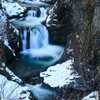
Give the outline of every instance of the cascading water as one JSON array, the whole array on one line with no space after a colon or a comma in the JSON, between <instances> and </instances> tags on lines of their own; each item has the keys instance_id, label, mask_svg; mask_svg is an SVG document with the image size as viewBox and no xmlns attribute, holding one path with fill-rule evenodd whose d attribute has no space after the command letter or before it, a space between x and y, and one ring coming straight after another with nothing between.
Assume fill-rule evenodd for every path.
<instances>
[{"instance_id":1,"label":"cascading water","mask_svg":"<svg viewBox=\"0 0 100 100\"><path fill-rule=\"evenodd\" d=\"M35 10L29 10L26 15L28 16L24 19L28 20L26 19L31 19L33 17L37 17L37 11Z\"/></svg>"},{"instance_id":2,"label":"cascading water","mask_svg":"<svg viewBox=\"0 0 100 100\"><path fill-rule=\"evenodd\" d=\"M41 7L40 8L40 17L37 17L37 12L35 10L31 10L27 12L27 15L24 21L20 21L18 25L18 26L22 25L20 26L24 26L24 24L28 25L29 22L32 24L30 24L31 26L26 30L25 28L23 34L21 34L22 44L23 51L21 52L20 53L20 54L24 54L24 58L25 60L25 56L29 56L31 58L40 58L44 59L49 58L51 59L52 58L49 63L45 60L45 61L36 60L35 63L39 64L40 65L48 66L52 64L56 61L59 60L60 56L61 57L63 51L63 47L55 45L53 45L49 44L49 40L48 35L49 34L47 29L43 24L42 26L41 22L44 21L47 15L46 11L47 13L47 10L45 8ZM30 22L32 19L33 21L34 22ZM36 25L33 23L37 23L37 25ZM26 37L29 36L29 38ZM28 30L28 35L27 33ZM31 61L33 62L35 61ZM34 24L34 27L33 25Z\"/></svg>"},{"instance_id":3,"label":"cascading water","mask_svg":"<svg viewBox=\"0 0 100 100\"><path fill-rule=\"evenodd\" d=\"M27 48L27 30L25 28L23 33L24 34L20 33L22 42L22 46L23 50L26 50Z\"/></svg>"},{"instance_id":4,"label":"cascading water","mask_svg":"<svg viewBox=\"0 0 100 100\"><path fill-rule=\"evenodd\" d=\"M20 33L22 42L22 49L23 49L19 54L17 60L14 64L14 68L12 68L12 70L15 74L21 78L26 78L30 79L32 77L36 77L36 74L38 78L38 76L41 71L43 71L44 68L49 66L53 64L60 59L61 55L62 55L63 51L64 50L62 46L54 45L49 44L49 34L47 29L46 26L42 25L41 22L42 22L46 19L47 13L46 15L47 10L42 7L40 7L40 15L41 16L37 17L37 11L33 10L28 11L27 15L24 19L23 21L16 21L11 24L15 25L17 27L24 27L24 28L23 32ZM39 87L36 86L36 90L34 86L26 85L29 87L32 89L33 89L33 94L37 96L35 97L39 100L45 100L44 98L48 96L45 95L46 93L47 95L52 94L51 92L45 89L41 89L41 85L37 86ZM48 91L44 94L43 94L39 92L40 91ZM40 95L43 95L43 98L44 99L41 99ZM26 27L28 28L25 28Z\"/></svg>"},{"instance_id":5,"label":"cascading water","mask_svg":"<svg viewBox=\"0 0 100 100\"><path fill-rule=\"evenodd\" d=\"M46 18L47 16L46 12L48 11L42 7L40 9L40 18Z\"/></svg>"},{"instance_id":6,"label":"cascading water","mask_svg":"<svg viewBox=\"0 0 100 100\"><path fill-rule=\"evenodd\" d=\"M39 49L48 45L49 43L48 35L48 31L44 25L40 25L36 26L36 27L31 29L30 27L29 31L30 33L29 44L30 42L29 47L31 49ZM23 51L27 49L28 45L27 47L28 43L26 42L28 42L27 37L27 31L25 28L23 33L24 34L20 33L21 35L22 45Z\"/></svg>"},{"instance_id":7,"label":"cascading water","mask_svg":"<svg viewBox=\"0 0 100 100\"><path fill-rule=\"evenodd\" d=\"M41 25L39 26L38 26L34 29L30 30L30 49L39 49L43 47L48 45L48 32L45 26ZM43 35L43 33L44 33L44 34Z\"/></svg>"}]
</instances>

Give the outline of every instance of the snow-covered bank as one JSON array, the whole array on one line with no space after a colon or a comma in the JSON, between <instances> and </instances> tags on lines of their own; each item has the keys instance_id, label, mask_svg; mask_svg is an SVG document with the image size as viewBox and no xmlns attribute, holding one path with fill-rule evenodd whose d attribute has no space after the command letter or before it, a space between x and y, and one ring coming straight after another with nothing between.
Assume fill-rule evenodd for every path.
<instances>
[{"instance_id":1,"label":"snow-covered bank","mask_svg":"<svg viewBox=\"0 0 100 100\"><path fill-rule=\"evenodd\" d=\"M73 60L69 60L61 64L57 64L57 65L49 67L47 70L48 71L42 72L40 73L40 77L43 77L44 79L44 83L48 84L52 87L61 87L65 85L69 85L71 82L75 82L75 78L79 78L80 76L79 77L77 73L74 73L74 72L73 68L71 64L73 64Z\"/></svg>"},{"instance_id":2,"label":"snow-covered bank","mask_svg":"<svg viewBox=\"0 0 100 100\"><path fill-rule=\"evenodd\" d=\"M3 4L7 12L7 13L11 18L11 16L20 14L20 16L24 15L22 14L21 13L25 11L26 8L25 7L21 7L16 1L16 3L12 3L8 2L5 1Z\"/></svg>"},{"instance_id":3,"label":"snow-covered bank","mask_svg":"<svg viewBox=\"0 0 100 100\"><path fill-rule=\"evenodd\" d=\"M8 69L10 68L5 67L5 63L3 61L2 63L2 67L0 69L2 71L6 71L10 76L12 81L15 81L19 83L22 83L22 80L15 75L11 70Z\"/></svg>"},{"instance_id":4,"label":"snow-covered bank","mask_svg":"<svg viewBox=\"0 0 100 100\"><path fill-rule=\"evenodd\" d=\"M99 100L99 92L97 91L95 91L91 93L82 99L83 100Z\"/></svg>"},{"instance_id":5,"label":"snow-covered bank","mask_svg":"<svg viewBox=\"0 0 100 100\"><path fill-rule=\"evenodd\" d=\"M16 83L17 82L10 81L4 76L0 75L0 99L3 100L31 100L29 99L30 95L30 92L28 91L30 91L28 87L23 87Z\"/></svg>"}]
</instances>

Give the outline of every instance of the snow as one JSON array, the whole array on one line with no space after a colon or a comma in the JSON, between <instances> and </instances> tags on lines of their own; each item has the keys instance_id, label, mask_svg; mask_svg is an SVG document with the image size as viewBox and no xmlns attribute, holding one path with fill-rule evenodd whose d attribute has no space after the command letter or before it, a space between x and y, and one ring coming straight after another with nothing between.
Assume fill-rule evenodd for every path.
<instances>
[{"instance_id":1,"label":"snow","mask_svg":"<svg viewBox=\"0 0 100 100\"><path fill-rule=\"evenodd\" d=\"M1 66L0 70L6 70L6 72L8 72L11 77L11 80L13 80L19 83L22 83L22 80L15 75L12 71L7 68L4 62L2 62L2 68Z\"/></svg>"},{"instance_id":2,"label":"snow","mask_svg":"<svg viewBox=\"0 0 100 100\"><path fill-rule=\"evenodd\" d=\"M0 23L3 22L4 23L8 21L6 19L8 18L6 16L0 8ZM2 24L1 23L1 25L2 25Z\"/></svg>"},{"instance_id":3,"label":"snow","mask_svg":"<svg viewBox=\"0 0 100 100\"><path fill-rule=\"evenodd\" d=\"M12 52L14 57L15 56L17 55L15 54L13 49L10 47L7 39L6 40L5 38L4 43Z\"/></svg>"},{"instance_id":4,"label":"snow","mask_svg":"<svg viewBox=\"0 0 100 100\"><path fill-rule=\"evenodd\" d=\"M76 35L76 38L79 38L79 35Z\"/></svg>"},{"instance_id":5,"label":"snow","mask_svg":"<svg viewBox=\"0 0 100 100\"><path fill-rule=\"evenodd\" d=\"M12 32L14 32L18 35L19 35L19 31L11 24L9 25L14 28L14 31Z\"/></svg>"},{"instance_id":6,"label":"snow","mask_svg":"<svg viewBox=\"0 0 100 100\"><path fill-rule=\"evenodd\" d=\"M79 78L80 76L79 77L77 73L72 73L75 71L71 69L73 68L71 64L73 63L73 59L72 61L71 59L61 64L59 64L52 66L47 69L47 71L43 72L40 73L40 77L43 77L44 79L44 83L48 84L52 87L62 87L62 86L70 84L71 82L75 82L74 78L75 80L75 78Z\"/></svg>"},{"instance_id":7,"label":"snow","mask_svg":"<svg viewBox=\"0 0 100 100\"><path fill-rule=\"evenodd\" d=\"M2 66L5 67L5 63L2 62Z\"/></svg>"},{"instance_id":8,"label":"snow","mask_svg":"<svg viewBox=\"0 0 100 100\"><path fill-rule=\"evenodd\" d=\"M32 0L34 1L30 0L18 0L18 1L26 3L32 4L36 6L49 6L50 4L43 2L42 2L39 0Z\"/></svg>"},{"instance_id":9,"label":"snow","mask_svg":"<svg viewBox=\"0 0 100 100\"><path fill-rule=\"evenodd\" d=\"M18 3L14 3L6 2L5 0L4 5L6 10L9 16L18 15L20 13L24 12L24 11L26 8L25 7L21 7Z\"/></svg>"},{"instance_id":10,"label":"snow","mask_svg":"<svg viewBox=\"0 0 100 100\"><path fill-rule=\"evenodd\" d=\"M57 19L53 19L53 21L57 21Z\"/></svg>"},{"instance_id":11,"label":"snow","mask_svg":"<svg viewBox=\"0 0 100 100\"><path fill-rule=\"evenodd\" d=\"M57 14L54 13L54 9L57 9L57 1L52 8L52 9L49 10L49 15L46 20L46 24L48 28L49 27L52 25L49 24L49 20L50 21L52 17L57 17ZM52 19L55 21L57 21L57 19ZM56 26L56 25L57 24L53 25Z\"/></svg>"},{"instance_id":12,"label":"snow","mask_svg":"<svg viewBox=\"0 0 100 100\"><path fill-rule=\"evenodd\" d=\"M0 76L0 100L31 100L29 98L30 94L29 89L28 87L23 87L18 84L18 83L11 81L8 80L5 76L1 75Z\"/></svg>"},{"instance_id":13,"label":"snow","mask_svg":"<svg viewBox=\"0 0 100 100\"><path fill-rule=\"evenodd\" d=\"M23 81L15 75L14 74L13 72L6 67L6 71L11 75L12 80L16 80L16 82L21 83Z\"/></svg>"},{"instance_id":14,"label":"snow","mask_svg":"<svg viewBox=\"0 0 100 100\"><path fill-rule=\"evenodd\" d=\"M99 94L98 96L99 92L97 91L95 91L91 93L82 99L83 100L99 100Z\"/></svg>"},{"instance_id":15,"label":"snow","mask_svg":"<svg viewBox=\"0 0 100 100\"><path fill-rule=\"evenodd\" d=\"M48 24L51 19L50 17L52 16L49 15L46 20L46 24L49 28L50 25Z\"/></svg>"},{"instance_id":16,"label":"snow","mask_svg":"<svg viewBox=\"0 0 100 100\"><path fill-rule=\"evenodd\" d=\"M69 48L65 49L67 50L67 54L69 54L71 51L73 55L75 53L73 52L74 50Z\"/></svg>"}]
</instances>

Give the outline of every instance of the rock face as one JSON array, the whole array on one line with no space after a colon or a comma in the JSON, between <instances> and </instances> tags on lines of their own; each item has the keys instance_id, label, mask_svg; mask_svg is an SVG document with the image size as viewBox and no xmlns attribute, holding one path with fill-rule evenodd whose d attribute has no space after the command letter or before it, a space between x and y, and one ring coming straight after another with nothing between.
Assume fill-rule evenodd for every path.
<instances>
[{"instance_id":1,"label":"rock face","mask_svg":"<svg viewBox=\"0 0 100 100\"><path fill-rule=\"evenodd\" d=\"M17 55L14 53L18 52L19 48L19 34L18 30L13 27L13 26L9 24L7 17L7 15L5 11L1 6L0 9L0 66L2 66L2 62L5 63L10 59L15 56Z\"/></svg>"},{"instance_id":2,"label":"rock face","mask_svg":"<svg viewBox=\"0 0 100 100\"><path fill-rule=\"evenodd\" d=\"M66 44L64 52L62 57L60 61L61 62L65 61L71 58L74 58L74 68L81 73L83 79L86 85L91 86L91 87L96 89L96 86L98 86L100 74L100 66L99 68L100 62L100 34L99 22L100 14L99 15L100 6L98 2L98 0L94 1L86 0L67 0L69 1L64 0L63 2L60 0L58 0L49 12L49 15L46 21L46 24L50 32L51 42L51 43L55 43ZM95 69L95 73L94 71Z\"/></svg>"},{"instance_id":3,"label":"rock face","mask_svg":"<svg viewBox=\"0 0 100 100\"><path fill-rule=\"evenodd\" d=\"M66 40L68 35L69 35L71 28L70 17L71 17L69 13L70 8L66 6L68 5L67 4L68 2L64 0L65 1L59 1L61 0L57 1L56 2L52 8L48 13L49 13L49 16L47 17L46 24L48 28L48 29L50 32L50 41L51 43L60 44L66 44Z\"/></svg>"}]
</instances>

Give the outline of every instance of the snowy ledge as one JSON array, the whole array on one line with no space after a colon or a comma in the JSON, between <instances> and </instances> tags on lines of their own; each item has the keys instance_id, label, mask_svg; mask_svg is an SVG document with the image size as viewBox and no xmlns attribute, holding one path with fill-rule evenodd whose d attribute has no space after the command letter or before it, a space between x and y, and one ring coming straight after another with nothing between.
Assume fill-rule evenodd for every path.
<instances>
[{"instance_id":1,"label":"snowy ledge","mask_svg":"<svg viewBox=\"0 0 100 100\"><path fill-rule=\"evenodd\" d=\"M83 100L99 100L99 92L97 91L95 91L91 93L82 99Z\"/></svg>"},{"instance_id":2,"label":"snowy ledge","mask_svg":"<svg viewBox=\"0 0 100 100\"><path fill-rule=\"evenodd\" d=\"M22 7L17 3L10 3L5 1L4 3L3 1L3 4L6 10L8 15L10 16L17 15L20 13L25 12L23 11L27 8L23 7Z\"/></svg>"},{"instance_id":3,"label":"snowy ledge","mask_svg":"<svg viewBox=\"0 0 100 100\"><path fill-rule=\"evenodd\" d=\"M28 87L23 87L18 84L18 83L11 81L8 80L5 76L1 75L0 76L0 100L31 100L29 98L30 96L30 92L28 91L30 91Z\"/></svg>"},{"instance_id":4,"label":"snowy ledge","mask_svg":"<svg viewBox=\"0 0 100 100\"><path fill-rule=\"evenodd\" d=\"M17 83L22 83L22 80L16 76L13 72L6 67L5 68L5 64L6 63L2 62L2 68L1 66L0 70L6 70L6 72L8 72L11 77L11 80L14 81L19 82Z\"/></svg>"},{"instance_id":5,"label":"snowy ledge","mask_svg":"<svg viewBox=\"0 0 100 100\"><path fill-rule=\"evenodd\" d=\"M47 70L48 71L42 72L40 73L40 77L43 77L44 79L44 83L48 84L52 87L61 87L65 85L69 85L71 82L75 82L75 78L79 78L81 76L78 76L78 73L74 73L73 66L72 67L73 61L74 60L67 60L67 61L61 64L58 64L54 66L49 67Z\"/></svg>"}]
</instances>

